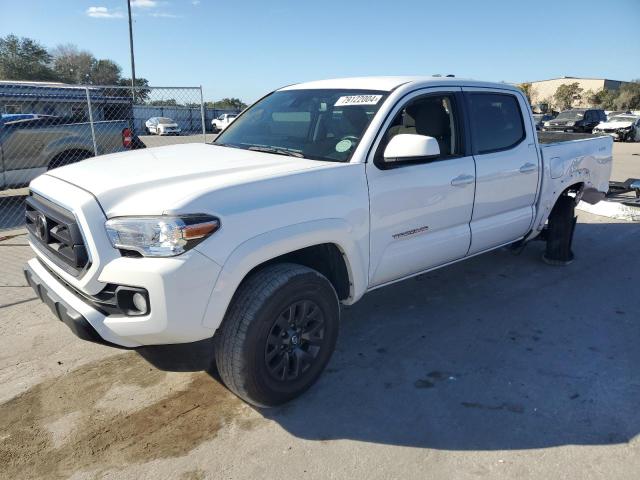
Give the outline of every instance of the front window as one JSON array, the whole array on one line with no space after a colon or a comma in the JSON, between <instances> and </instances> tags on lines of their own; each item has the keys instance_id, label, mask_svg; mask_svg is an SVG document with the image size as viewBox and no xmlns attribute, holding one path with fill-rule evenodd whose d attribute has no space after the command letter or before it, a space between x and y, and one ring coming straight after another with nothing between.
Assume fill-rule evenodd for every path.
<instances>
[{"instance_id":1,"label":"front window","mask_svg":"<svg viewBox=\"0 0 640 480\"><path fill-rule=\"evenodd\" d=\"M175 123L173 119L166 117L161 117L158 119L158 123L161 124L171 124Z\"/></svg>"},{"instance_id":2,"label":"front window","mask_svg":"<svg viewBox=\"0 0 640 480\"><path fill-rule=\"evenodd\" d=\"M565 111L560 113L556 118L556 120L581 120L584 116L584 112L574 111L568 110L570 111Z\"/></svg>"},{"instance_id":3,"label":"front window","mask_svg":"<svg viewBox=\"0 0 640 480\"><path fill-rule=\"evenodd\" d=\"M628 116L614 116L609 119L609 122L634 122L637 118L638 117Z\"/></svg>"},{"instance_id":4,"label":"front window","mask_svg":"<svg viewBox=\"0 0 640 480\"><path fill-rule=\"evenodd\" d=\"M219 145L320 160L347 162L351 157L370 122L386 98L387 92L363 90L323 89L289 90L274 92L257 103L236 119L213 143Z\"/></svg>"}]
</instances>

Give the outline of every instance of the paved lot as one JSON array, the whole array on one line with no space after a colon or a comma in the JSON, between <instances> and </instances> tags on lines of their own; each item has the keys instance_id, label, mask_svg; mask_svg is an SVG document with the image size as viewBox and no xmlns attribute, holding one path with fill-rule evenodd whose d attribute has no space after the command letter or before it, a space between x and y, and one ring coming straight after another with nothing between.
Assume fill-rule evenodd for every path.
<instances>
[{"instance_id":1,"label":"paved lot","mask_svg":"<svg viewBox=\"0 0 640 480\"><path fill-rule=\"evenodd\" d=\"M580 213L575 242L576 261L566 268L550 267L540 261L543 243L533 242L517 257L504 249L374 292L344 311L338 348L320 382L300 399L278 409L256 410L236 399L220 384L211 363L211 342L125 351L79 341L39 303L20 275L19 266L31 256L23 235L0 243L0 478L178 478L183 479L304 478L555 479L634 479L640 470L640 348L640 284L636 278L640 267L640 225ZM640 145L616 144L615 175L640 177Z\"/></svg>"}]
</instances>

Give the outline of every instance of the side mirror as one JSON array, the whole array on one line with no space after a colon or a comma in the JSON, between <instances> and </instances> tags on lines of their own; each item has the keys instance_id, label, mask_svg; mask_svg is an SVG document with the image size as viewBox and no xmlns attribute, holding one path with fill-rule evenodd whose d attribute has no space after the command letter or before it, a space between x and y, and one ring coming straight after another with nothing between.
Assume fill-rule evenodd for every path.
<instances>
[{"instance_id":1,"label":"side mirror","mask_svg":"<svg viewBox=\"0 0 640 480\"><path fill-rule=\"evenodd\" d=\"M386 162L396 162L406 160L413 160L435 158L440 155L440 151L438 141L433 137L414 134L398 134L391 139L386 147L383 155Z\"/></svg>"}]
</instances>

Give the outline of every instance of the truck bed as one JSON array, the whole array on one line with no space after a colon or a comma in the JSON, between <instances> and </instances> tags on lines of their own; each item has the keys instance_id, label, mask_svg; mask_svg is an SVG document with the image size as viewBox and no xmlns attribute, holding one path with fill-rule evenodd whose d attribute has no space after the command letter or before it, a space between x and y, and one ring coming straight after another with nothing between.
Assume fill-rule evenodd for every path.
<instances>
[{"instance_id":1,"label":"truck bed","mask_svg":"<svg viewBox=\"0 0 640 480\"><path fill-rule=\"evenodd\" d=\"M572 141L577 140L593 138L601 136L606 136L601 134L577 133L555 132L549 132L537 131L538 139L539 144L548 144Z\"/></svg>"}]
</instances>

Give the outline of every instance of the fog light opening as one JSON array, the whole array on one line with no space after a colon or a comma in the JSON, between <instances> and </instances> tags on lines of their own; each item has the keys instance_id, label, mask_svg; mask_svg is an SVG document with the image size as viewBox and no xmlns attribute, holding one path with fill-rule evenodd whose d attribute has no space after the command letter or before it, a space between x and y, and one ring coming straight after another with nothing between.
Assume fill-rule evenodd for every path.
<instances>
[{"instance_id":1,"label":"fog light opening","mask_svg":"<svg viewBox=\"0 0 640 480\"><path fill-rule=\"evenodd\" d=\"M141 293L137 292L135 294L134 292L132 299L133 303L137 310L138 310L143 313L146 313L147 309L147 303L146 299Z\"/></svg>"},{"instance_id":2,"label":"fog light opening","mask_svg":"<svg viewBox=\"0 0 640 480\"><path fill-rule=\"evenodd\" d=\"M121 287L116 290L116 300L118 308L122 311L122 313L128 316L135 316L144 315L149 312L149 302L146 290L132 287Z\"/></svg>"}]
</instances>

